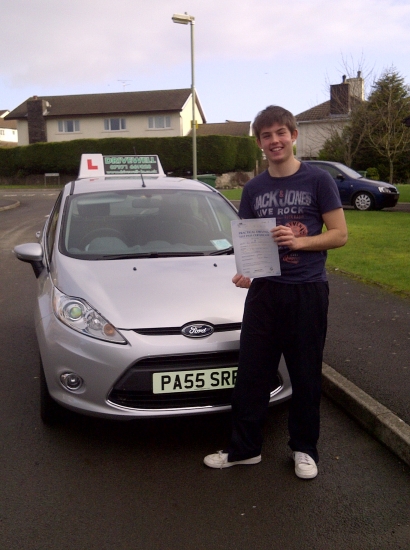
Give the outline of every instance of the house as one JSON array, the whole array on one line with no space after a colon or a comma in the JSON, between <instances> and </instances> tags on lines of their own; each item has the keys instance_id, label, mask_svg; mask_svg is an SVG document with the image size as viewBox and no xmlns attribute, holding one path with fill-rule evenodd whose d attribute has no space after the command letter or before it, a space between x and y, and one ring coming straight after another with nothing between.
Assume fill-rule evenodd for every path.
<instances>
[{"instance_id":1,"label":"house","mask_svg":"<svg viewBox=\"0 0 410 550\"><path fill-rule=\"evenodd\" d=\"M5 120L5 117L9 114L9 110L0 110L0 142L11 143L17 143L18 141L17 123L12 120Z\"/></svg>"},{"instance_id":2,"label":"house","mask_svg":"<svg viewBox=\"0 0 410 550\"><path fill-rule=\"evenodd\" d=\"M28 99L6 116L7 121L17 121L18 145L26 145L39 142L52 142L91 138L98 139L110 137L171 137L188 135L192 125L192 98L191 89L168 90L57 96L34 96ZM196 96L196 120L199 125L207 121L197 95Z\"/></svg>"},{"instance_id":3,"label":"house","mask_svg":"<svg viewBox=\"0 0 410 550\"><path fill-rule=\"evenodd\" d=\"M343 76L342 83L330 86L330 100L316 106L295 116L298 126L297 151L297 157L301 160L307 160L317 158L319 152L326 140L336 133L340 133L345 125L349 121L351 112L357 102L364 101L364 80L361 76L361 72L359 71L356 78L347 78Z\"/></svg>"},{"instance_id":4,"label":"house","mask_svg":"<svg viewBox=\"0 0 410 550\"><path fill-rule=\"evenodd\" d=\"M251 122L237 122L228 120L223 123L206 123L199 125L196 132L197 136L221 135L238 136L236 137L247 136L252 136L252 131Z\"/></svg>"}]
</instances>

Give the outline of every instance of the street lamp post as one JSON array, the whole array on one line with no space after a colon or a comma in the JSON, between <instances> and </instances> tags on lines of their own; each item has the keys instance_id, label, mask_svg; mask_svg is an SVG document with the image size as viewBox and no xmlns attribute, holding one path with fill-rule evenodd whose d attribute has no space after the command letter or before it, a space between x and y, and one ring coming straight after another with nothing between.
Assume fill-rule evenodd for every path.
<instances>
[{"instance_id":1,"label":"street lamp post","mask_svg":"<svg viewBox=\"0 0 410 550\"><path fill-rule=\"evenodd\" d=\"M172 16L172 20L174 23L183 24L185 25L190 24L191 33L191 70L192 82L191 86L192 94L192 140L193 162L193 179L197 179L197 154L196 131L196 119L195 115L196 99L195 85L194 70L194 31L195 17L186 13L184 14L175 14Z\"/></svg>"}]
</instances>

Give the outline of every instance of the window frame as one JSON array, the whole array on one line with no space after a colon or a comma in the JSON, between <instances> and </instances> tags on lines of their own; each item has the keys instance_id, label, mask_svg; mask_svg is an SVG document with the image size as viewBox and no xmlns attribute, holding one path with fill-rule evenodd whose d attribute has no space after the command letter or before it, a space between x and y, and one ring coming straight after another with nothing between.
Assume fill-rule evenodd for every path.
<instances>
[{"instance_id":1,"label":"window frame","mask_svg":"<svg viewBox=\"0 0 410 550\"><path fill-rule=\"evenodd\" d=\"M126 131L127 129L126 118L122 117L111 117L109 118L104 118L104 131L109 132L113 132ZM118 121L118 128L112 128L112 121Z\"/></svg>"},{"instance_id":2,"label":"window frame","mask_svg":"<svg viewBox=\"0 0 410 550\"><path fill-rule=\"evenodd\" d=\"M171 116L169 115L154 115L148 117L148 129L151 130L167 130L172 128L171 121ZM157 125L162 121L163 125Z\"/></svg>"},{"instance_id":3,"label":"window frame","mask_svg":"<svg viewBox=\"0 0 410 550\"><path fill-rule=\"evenodd\" d=\"M58 120L58 132L66 134L67 133L71 134L72 133L79 133L80 131L80 120L78 119L60 119L62 120ZM73 130L68 130L68 126L69 122L73 124Z\"/></svg>"}]
</instances>

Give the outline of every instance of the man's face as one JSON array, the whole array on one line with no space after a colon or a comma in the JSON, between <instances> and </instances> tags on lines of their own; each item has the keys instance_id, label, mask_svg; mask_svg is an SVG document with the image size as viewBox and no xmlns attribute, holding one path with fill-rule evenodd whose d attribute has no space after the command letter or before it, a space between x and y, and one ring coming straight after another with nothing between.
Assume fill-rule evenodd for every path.
<instances>
[{"instance_id":1,"label":"man's face","mask_svg":"<svg viewBox=\"0 0 410 550\"><path fill-rule=\"evenodd\" d=\"M275 123L270 127L263 128L260 134L260 139L257 140L258 145L264 152L269 163L274 163L274 164L286 162L288 160L293 157L293 144L297 137L297 129L292 134L285 124L284 125Z\"/></svg>"}]
</instances>

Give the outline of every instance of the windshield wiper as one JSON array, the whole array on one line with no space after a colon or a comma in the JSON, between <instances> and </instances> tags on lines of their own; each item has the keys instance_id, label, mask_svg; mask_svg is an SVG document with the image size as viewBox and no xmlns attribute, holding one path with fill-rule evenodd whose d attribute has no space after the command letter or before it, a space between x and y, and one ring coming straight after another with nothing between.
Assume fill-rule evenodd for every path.
<instances>
[{"instance_id":1,"label":"windshield wiper","mask_svg":"<svg viewBox=\"0 0 410 550\"><path fill-rule=\"evenodd\" d=\"M212 252L211 251L209 255L229 255L234 253L234 249L231 245L231 247L225 249Z\"/></svg>"},{"instance_id":2,"label":"windshield wiper","mask_svg":"<svg viewBox=\"0 0 410 550\"><path fill-rule=\"evenodd\" d=\"M152 252L148 253L139 253L129 254L109 255L105 255L99 256L95 259L108 260L131 259L148 258L180 257L201 256L205 254L202 252Z\"/></svg>"}]
</instances>

